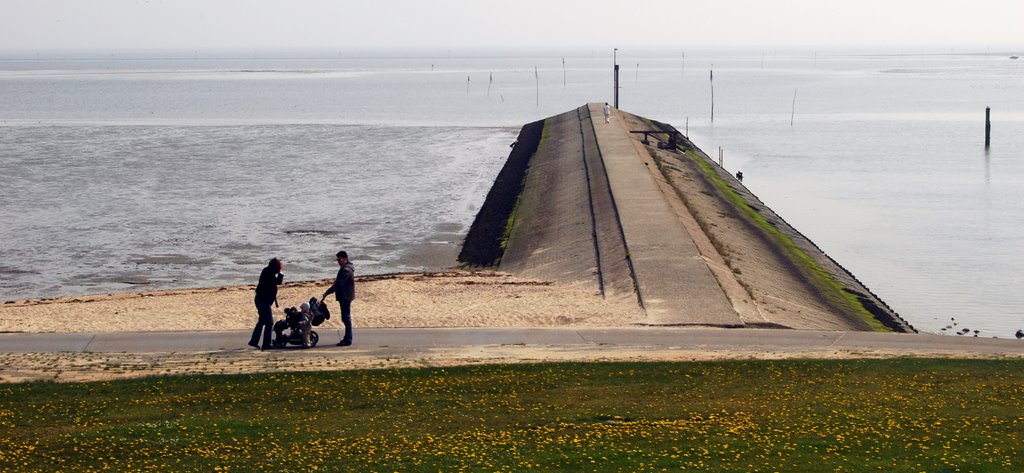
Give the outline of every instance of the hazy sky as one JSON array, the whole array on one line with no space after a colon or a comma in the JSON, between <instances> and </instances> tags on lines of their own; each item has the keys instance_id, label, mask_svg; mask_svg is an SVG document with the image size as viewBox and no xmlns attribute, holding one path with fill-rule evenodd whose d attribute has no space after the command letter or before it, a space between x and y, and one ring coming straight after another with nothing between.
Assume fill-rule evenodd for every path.
<instances>
[{"instance_id":1,"label":"hazy sky","mask_svg":"<svg viewBox=\"0 0 1024 473\"><path fill-rule=\"evenodd\" d=\"M174 49L233 48L429 48L522 47L535 48L660 46L664 47L721 46L868 46L956 48L1021 47L1024 43L1024 0L653 0L649 1L559 0L359 0L0 0L0 50L169 48Z\"/></svg>"}]
</instances>

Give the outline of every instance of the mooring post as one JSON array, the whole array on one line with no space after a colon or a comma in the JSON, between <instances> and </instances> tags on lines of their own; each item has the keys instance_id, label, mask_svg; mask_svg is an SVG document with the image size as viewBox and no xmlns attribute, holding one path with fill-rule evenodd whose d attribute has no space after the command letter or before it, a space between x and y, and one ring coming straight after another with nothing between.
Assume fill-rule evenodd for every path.
<instances>
[{"instance_id":1,"label":"mooring post","mask_svg":"<svg viewBox=\"0 0 1024 473\"><path fill-rule=\"evenodd\" d=\"M990 148L990 137L991 129L990 112L991 108L986 106L985 123L985 148Z\"/></svg>"}]
</instances>

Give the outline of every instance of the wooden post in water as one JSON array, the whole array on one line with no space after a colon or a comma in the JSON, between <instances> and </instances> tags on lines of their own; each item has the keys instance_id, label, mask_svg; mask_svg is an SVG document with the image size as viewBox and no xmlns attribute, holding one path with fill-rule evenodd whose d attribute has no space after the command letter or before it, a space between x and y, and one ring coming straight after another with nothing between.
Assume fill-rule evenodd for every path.
<instances>
[{"instance_id":1,"label":"wooden post in water","mask_svg":"<svg viewBox=\"0 0 1024 473\"><path fill-rule=\"evenodd\" d=\"M991 108L986 106L985 131L985 148L990 148L990 137L991 129L990 112Z\"/></svg>"},{"instance_id":2,"label":"wooden post in water","mask_svg":"<svg viewBox=\"0 0 1024 473\"><path fill-rule=\"evenodd\" d=\"M796 99L797 91L795 88L792 104L791 117L791 122L790 124L792 128L794 120L795 114L795 103Z\"/></svg>"},{"instance_id":3,"label":"wooden post in water","mask_svg":"<svg viewBox=\"0 0 1024 473\"><path fill-rule=\"evenodd\" d=\"M713 75L713 63L712 65L709 76L710 87L711 93L711 114L710 118L712 124L714 120L714 98Z\"/></svg>"},{"instance_id":4,"label":"wooden post in water","mask_svg":"<svg viewBox=\"0 0 1024 473\"><path fill-rule=\"evenodd\" d=\"M539 75L537 67L535 65L535 71L536 93L536 106L539 107Z\"/></svg>"}]
</instances>

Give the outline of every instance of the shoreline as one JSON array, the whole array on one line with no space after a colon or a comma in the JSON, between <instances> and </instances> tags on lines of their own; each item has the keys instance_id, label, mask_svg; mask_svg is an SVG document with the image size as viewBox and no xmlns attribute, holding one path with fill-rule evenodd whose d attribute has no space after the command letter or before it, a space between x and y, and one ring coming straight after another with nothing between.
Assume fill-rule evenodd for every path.
<instances>
[{"instance_id":1,"label":"shoreline","mask_svg":"<svg viewBox=\"0 0 1024 473\"><path fill-rule=\"evenodd\" d=\"M498 272L449 270L449 271L357 276L357 297L353 305L354 321L358 327L392 328L403 327L535 327L558 326L614 326L627 325L641 318L638 309L628 304L605 300L585 287L517 277ZM252 301L255 285L241 285L23 300L0 305L0 333L59 333L92 332L250 330L256 323L256 312ZM319 297L330 284L330 279L284 283L279 290L279 307L274 308L275 320L282 318L284 308L298 305L312 297ZM334 317L325 324L329 327L340 326L337 304L330 296L327 301Z\"/></svg>"}]
</instances>

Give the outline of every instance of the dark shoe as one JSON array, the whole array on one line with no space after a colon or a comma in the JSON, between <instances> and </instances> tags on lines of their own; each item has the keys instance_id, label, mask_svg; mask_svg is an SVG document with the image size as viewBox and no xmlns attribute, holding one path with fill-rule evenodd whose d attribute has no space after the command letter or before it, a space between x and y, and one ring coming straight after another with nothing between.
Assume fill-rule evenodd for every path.
<instances>
[{"instance_id":1,"label":"dark shoe","mask_svg":"<svg viewBox=\"0 0 1024 473\"><path fill-rule=\"evenodd\" d=\"M350 341L349 341L342 340L335 345L338 346L349 346L353 343Z\"/></svg>"},{"instance_id":2,"label":"dark shoe","mask_svg":"<svg viewBox=\"0 0 1024 473\"><path fill-rule=\"evenodd\" d=\"M249 342L248 345L254 348L260 348L259 344L254 342Z\"/></svg>"}]
</instances>

